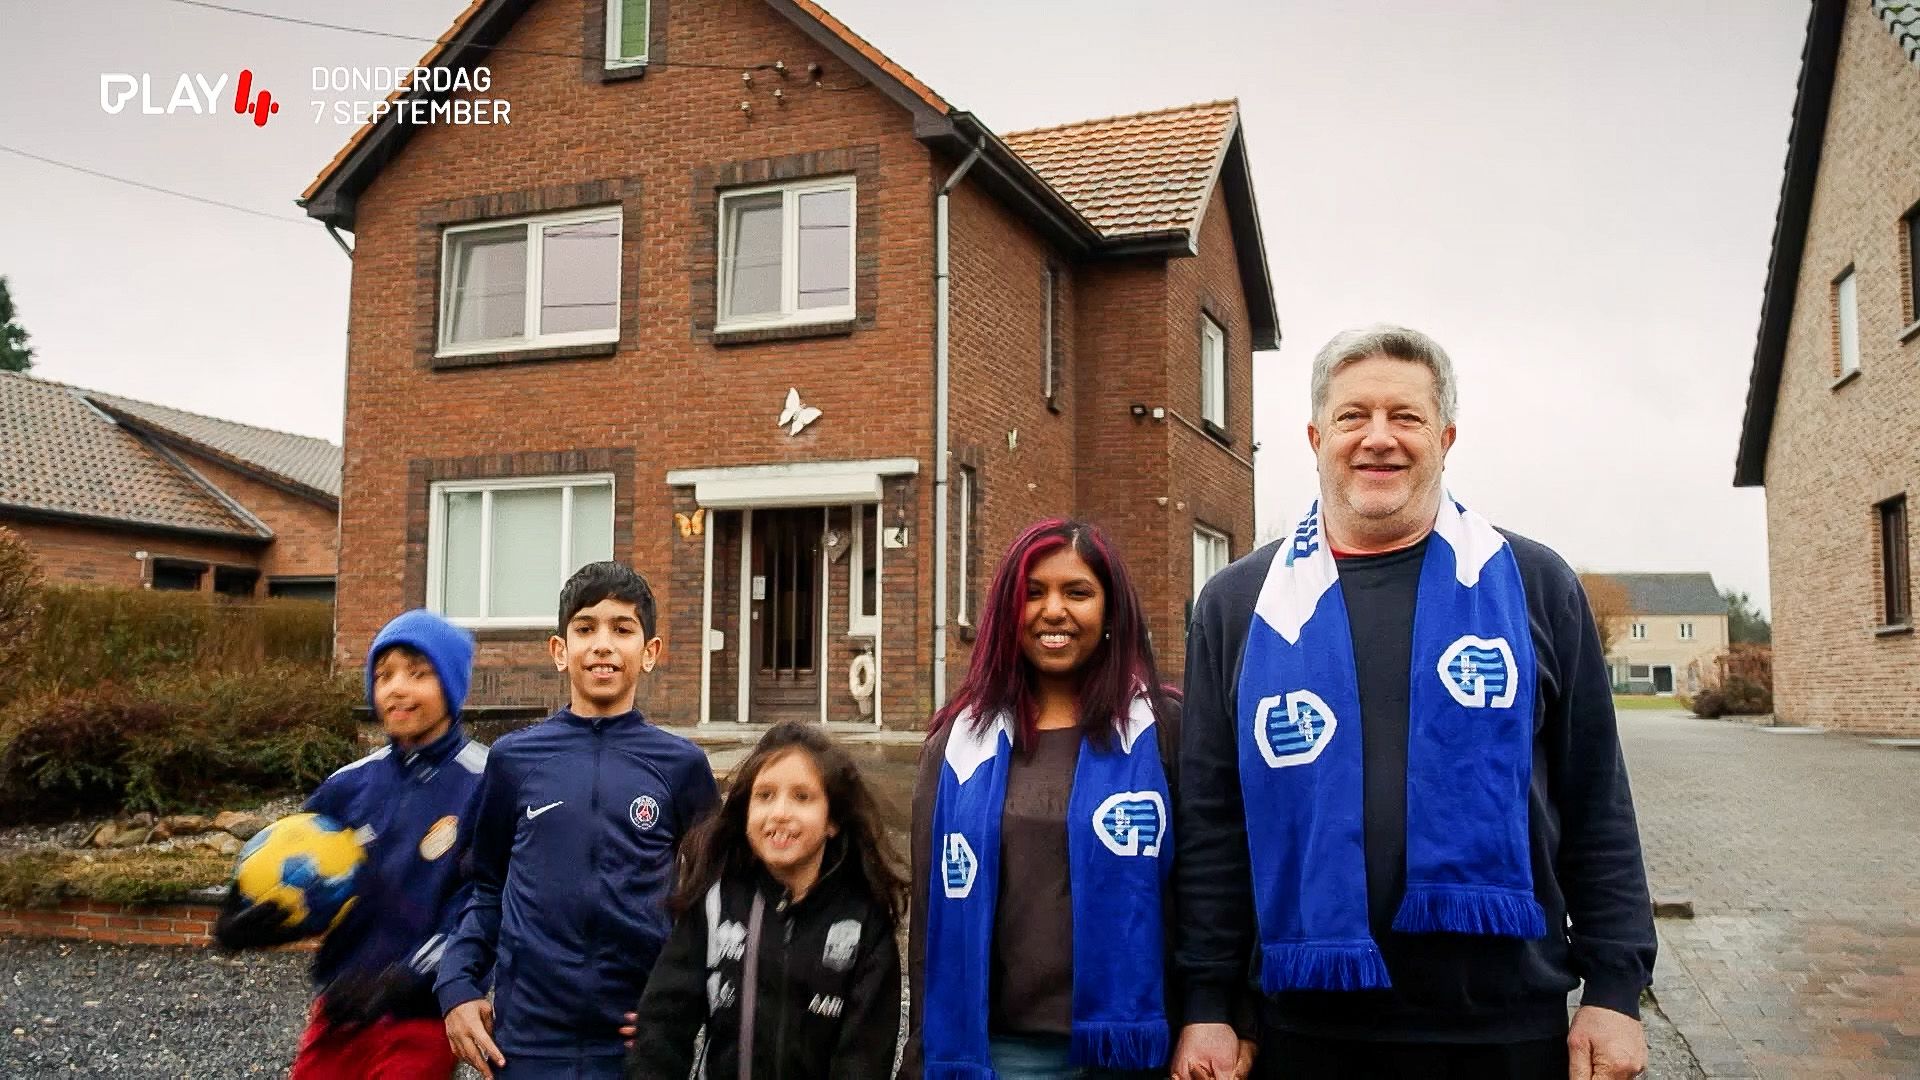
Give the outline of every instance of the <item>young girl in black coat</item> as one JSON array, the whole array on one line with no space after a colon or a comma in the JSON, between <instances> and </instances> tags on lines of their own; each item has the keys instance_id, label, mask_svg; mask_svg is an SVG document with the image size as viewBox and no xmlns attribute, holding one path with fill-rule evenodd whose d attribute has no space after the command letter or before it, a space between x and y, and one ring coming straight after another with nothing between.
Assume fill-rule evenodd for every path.
<instances>
[{"instance_id":1,"label":"young girl in black coat","mask_svg":"<svg viewBox=\"0 0 1920 1080\"><path fill-rule=\"evenodd\" d=\"M900 963L894 930L903 911L904 879L884 841L876 802L854 763L817 725L789 721L773 727L739 768L720 811L685 840L681 878L670 905L677 921L638 1004L627 1071L628 1080L686 1080L694 1065L696 1034L706 1026L701 1076L714 1080L778 1076L789 1080L885 1077L893 1066L901 1002Z\"/></svg>"}]
</instances>

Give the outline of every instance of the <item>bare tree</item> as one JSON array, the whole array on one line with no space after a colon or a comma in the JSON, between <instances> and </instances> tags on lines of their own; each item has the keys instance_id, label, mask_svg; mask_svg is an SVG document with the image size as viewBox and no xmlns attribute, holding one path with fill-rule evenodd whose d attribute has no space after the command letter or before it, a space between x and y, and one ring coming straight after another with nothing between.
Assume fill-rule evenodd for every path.
<instances>
[{"instance_id":1,"label":"bare tree","mask_svg":"<svg viewBox=\"0 0 1920 1080\"><path fill-rule=\"evenodd\" d=\"M1619 581L1607 575L1593 572L1581 572L1579 576L1595 620L1604 655L1610 655L1623 627L1631 617L1629 597L1626 589Z\"/></svg>"}]
</instances>

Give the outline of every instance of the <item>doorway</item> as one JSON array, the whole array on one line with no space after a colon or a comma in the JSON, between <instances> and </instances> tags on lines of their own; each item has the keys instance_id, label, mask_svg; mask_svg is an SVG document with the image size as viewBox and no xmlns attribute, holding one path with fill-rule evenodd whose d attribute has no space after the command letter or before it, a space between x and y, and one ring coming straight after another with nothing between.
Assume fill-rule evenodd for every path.
<instances>
[{"instance_id":1,"label":"doorway","mask_svg":"<svg viewBox=\"0 0 1920 1080\"><path fill-rule=\"evenodd\" d=\"M752 659L751 712L756 724L816 717L819 710L822 516L818 508L760 509L752 515L750 619L752 630L749 655Z\"/></svg>"}]
</instances>

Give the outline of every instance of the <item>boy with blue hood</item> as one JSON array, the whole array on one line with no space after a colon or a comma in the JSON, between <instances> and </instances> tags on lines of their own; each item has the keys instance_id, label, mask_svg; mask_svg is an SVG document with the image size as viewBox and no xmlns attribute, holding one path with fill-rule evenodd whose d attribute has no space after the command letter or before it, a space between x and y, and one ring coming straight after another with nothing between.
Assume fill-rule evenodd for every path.
<instances>
[{"instance_id":1,"label":"boy with blue hood","mask_svg":"<svg viewBox=\"0 0 1920 1080\"><path fill-rule=\"evenodd\" d=\"M475 796L484 773L488 749L466 737L458 717L468 689L474 648L470 633L425 610L412 610L393 619L377 634L368 651L365 668L368 703L388 735L388 745L334 772L302 807L354 829L368 852L355 889L358 900L321 942L312 970L318 996L292 1068L292 1080L451 1076L455 1065L432 990L442 949L467 894L459 867L470 840ZM213 935L223 949L255 948L281 944L299 936L283 927L289 914L272 901L246 905L235 890L230 892Z\"/></svg>"}]
</instances>

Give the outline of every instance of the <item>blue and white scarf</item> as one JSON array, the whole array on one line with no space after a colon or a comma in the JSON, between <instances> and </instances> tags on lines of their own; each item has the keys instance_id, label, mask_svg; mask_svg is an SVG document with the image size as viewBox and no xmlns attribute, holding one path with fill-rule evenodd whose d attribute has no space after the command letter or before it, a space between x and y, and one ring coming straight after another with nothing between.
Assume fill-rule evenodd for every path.
<instances>
[{"instance_id":1,"label":"blue and white scarf","mask_svg":"<svg viewBox=\"0 0 1920 1080\"><path fill-rule=\"evenodd\" d=\"M1159 1069L1167 1063L1171 1046L1164 999L1162 900L1173 856L1169 793L1149 702L1134 700L1124 729L1104 751L1082 740L1068 806L1068 851L1073 928L1073 980L1070 1060L1078 1065L1117 1069ZM1003 716L981 733L965 713L954 720L937 789L932 824L934 872L929 877L922 1043L926 1080L991 1080L988 994L1000 865L1000 830L1012 744L1009 718Z\"/></svg>"},{"instance_id":2,"label":"blue and white scarf","mask_svg":"<svg viewBox=\"0 0 1920 1080\"><path fill-rule=\"evenodd\" d=\"M1387 987L1391 981L1369 927L1364 845L1361 716L1350 626L1333 553L1321 531L1317 501L1272 565L1257 600L1239 676L1236 732L1261 950L1262 987L1268 993L1297 989L1348 990ZM1546 919L1533 891L1529 855L1529 790L1537 672L1526 597L1512 547L1486 520L1445 497L1424 555L1414 612L1407 773L1405 898L1393 922L1394 930L1542 938Z\"/></svg>"}]
</instances>

